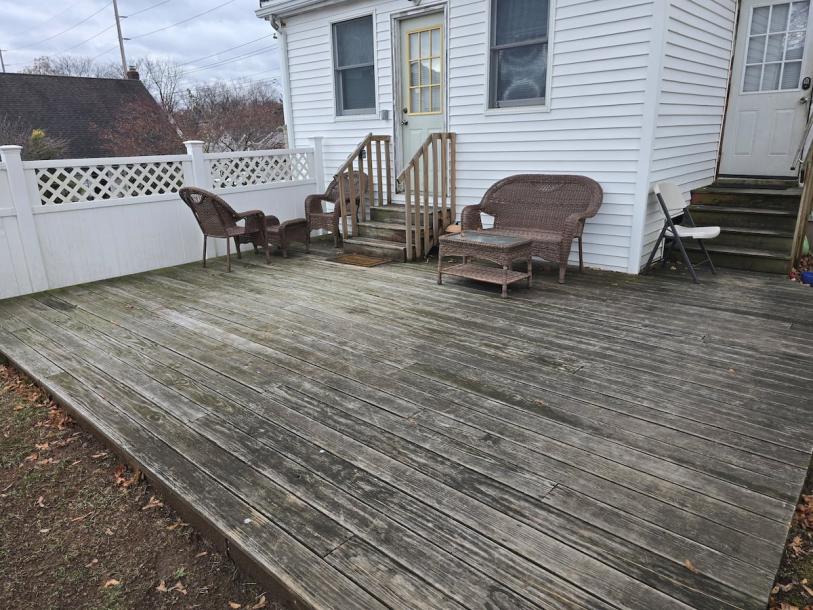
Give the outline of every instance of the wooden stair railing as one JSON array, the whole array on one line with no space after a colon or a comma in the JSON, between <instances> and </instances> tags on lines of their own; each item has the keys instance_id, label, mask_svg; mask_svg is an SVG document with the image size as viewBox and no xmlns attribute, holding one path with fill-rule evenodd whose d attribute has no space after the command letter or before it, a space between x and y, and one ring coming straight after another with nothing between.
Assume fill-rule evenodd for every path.
<instances>
[{"instance_id":1,"label":"wooden stair railing","mask_svg":"<svg viewBox=\"0 0 813 610\"><path fill-rule=\"evenodd\" d=\"M403 185L405 197L406 251L407 260L425 256L438 241L439 236L456 217L456 134L452 132L431 133L398 177L398 181ZM430 169L430 154L432 164Z\"/></svg>"},{"instance_id":2,"label":"wooden stair railing","mask_svg":"<svg viewBox=\"0 0 813 610\"><path fill-rule=\"evenodd\" d=\"M803 160L801 169L804 182L802 191L801 198L791 253L791 265L795 265L802 253L803 245L808 223L808 220L813 212L813 145L809 145Z\"/></svg>"},{"instance_id":3,"label":"wooden stair railing","mask_svg":"<svg viewBox=\"0 0 813 610\"><path fill-rule=\"evenodd\" d=\"M338 183L339 199L342 222L342 235L350 238L357 232L356 219L360 222L366 221L369 207L388 205L392 199L392 172L390 158L390 145L391 137L387 135L376 135L369 133L357 146L334 176ZM359 180L359 186L365 186L363 193L355 193L356 186L352 177L354 171L368 175L366 186ZM350 204L349 216L353 219L352 232L348 232L347 216L348 218L347 200ZM361 210L357 209L356 202L358 197ZM346 185L350 192L344 193ZM350 179L343 179L345 174Z\"/></svg>"}]
</instances>

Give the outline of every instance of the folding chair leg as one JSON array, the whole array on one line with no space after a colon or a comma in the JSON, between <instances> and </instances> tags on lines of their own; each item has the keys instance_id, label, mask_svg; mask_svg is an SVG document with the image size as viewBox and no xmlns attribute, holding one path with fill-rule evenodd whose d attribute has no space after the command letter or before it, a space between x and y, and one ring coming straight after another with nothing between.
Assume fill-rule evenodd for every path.
<instances>
[{"instance_id":1,"label":"folding chair leg","mask_svg":"<svg viewBox=\"0 0 813 610\"><path fill-rule=\"evenodd\" d=\"M207 237L208 236L204 235L203 244L203 266L205 269L206 265L207 243Z\"/></svg>"},{"instance_id":2,"label":"folding chair leg","mask_svg":"<svg viewBox=\"0 0 813 610\"><path fill-rule=\"evenodd\" d=\"M226 241L227 253L227 272L231 272L231 265L230 261L231 251L231 240L227 239Z\"/></svg>"},{"instance_id":3,"label":"folding chair leg","mask_svg":"<svg viewBox=\"0 0 813 610\"><path fill-rule=\"evenodd\" d=\"M714 266L710 256L702 240L698 239L697 242L701 250L704 255L706 260L709 264L712 274L716 274L716 270Z\"/></svg>"},{"instance_id":4,"label":"folding chair leg","mask_svg":"<svg viewBox=\"0 0 813 610\"><path fill-rule=\"evenodd\" d=\"M689 270L692 277L694 283L699 284L699 279L698 279L693 265L683 244L681 239L679 237L675 236L673 241L677 242L679 248L681 252L683 259Z\"/></svg>"},{"instance_id":5,"label":"folding chair leg","mask_svg":"<svg viewBox=\"0 0 813 610\"><path fill-rule=\"evenodd\" d=\"M654 247L644 268L644 273L647 273L650 269L656 254L660 245L664 238L666 227L663 228L657 239Z\"/></svg>"}]
</instances>

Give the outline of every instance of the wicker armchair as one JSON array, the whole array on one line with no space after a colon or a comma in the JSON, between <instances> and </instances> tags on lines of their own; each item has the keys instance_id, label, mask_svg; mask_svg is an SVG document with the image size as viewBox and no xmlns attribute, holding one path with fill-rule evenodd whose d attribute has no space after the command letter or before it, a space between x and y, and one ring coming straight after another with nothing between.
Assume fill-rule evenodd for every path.
<instances>
[{"instance_id":1,"label":"wicker armchair","mask_svg":"<svg viewBox=\"0 0 813 610\"><path fill-rule=\"evenodd\" d=\"M308 235L314 230L322 229L332 233L334 237L334 244L337 248L339 244L339 225L341 218L341 206L339 202L339 193L338 180L334 177L324 194L308 195L305 200L305 213ZM369 178L364 172L352 172L353 184L357 210L362 201L361 195L367 191ZM341 176L344 181L343 187L345 198L346 215L351 216L349 173L345 173ZM326 212L323 205L325 201L333 203L335 209L331 212Z\"/></svg>"},{"instance_id":2,"label":"wicker armchair","mask_svg":"<svg viewBox=\"0 0 813 610\"><path fill-rule=\"evenodd\" d=\"M524 237L532 240L532 255L559 263L559 282L564 283L567 266L573 240L578 239L579 267L583 271L583 258L582 235L585 220L596 215L602 202L603 194L601 186L590 178L582 176L525 174L508 177L496 183L487 191L479 205L465 207L462 212L461 223L463 230L483 230L480 212L494 216L494 227L488 231Z\"/></svg>"},{"instance_id":3,"label":"wicker armchair","mask_svg":"<svg viewBox=\"0 0 813 610\"><path fill-rule=\"evenodd\" d=\"M231 240L234 240L236 250L239 258L241 258L240 245L240 237L255 238L262 244L267 244L266 225L265 214L261 211L255 210L239 213L232 209L221 197L205 190L193 187L184 187L178 192L181 198L192 211L200 227L204 237L203 246L203 266L206 267L207 237L226 238L227 248L227 269L230 273ZM270 249L266 247L266 262L270 262ZM245 220L243 227L237 224Z\"/></svg>"}]
</instances>

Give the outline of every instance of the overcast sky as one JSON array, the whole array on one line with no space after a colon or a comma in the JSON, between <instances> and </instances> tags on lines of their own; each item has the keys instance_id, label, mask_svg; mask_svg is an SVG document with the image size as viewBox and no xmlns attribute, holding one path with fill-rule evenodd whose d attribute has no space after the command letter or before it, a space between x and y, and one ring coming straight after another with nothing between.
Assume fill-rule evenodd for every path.
<instances>
[{"instance_id":1,"label":"overcast sky","mask_svg":"<svg viewBox=\"0 0 813 610\"><path fill-rule=\"evenodd\" d=\"M254 11L258 6L258 0L118 0L120 14L131 16L122 20L124 36L133 39L124 43L128 61L147 56L167 58L186 64L188 84L217 80L253 80L266 82L279 77L278 43L272 36L273 30L267 22L256 18ZM39 56L69 54L94 57L100 62L120 62L112 2L107 0L0 0L0 42L9 72L19 71Z\"/></svg>"}]
</instances>

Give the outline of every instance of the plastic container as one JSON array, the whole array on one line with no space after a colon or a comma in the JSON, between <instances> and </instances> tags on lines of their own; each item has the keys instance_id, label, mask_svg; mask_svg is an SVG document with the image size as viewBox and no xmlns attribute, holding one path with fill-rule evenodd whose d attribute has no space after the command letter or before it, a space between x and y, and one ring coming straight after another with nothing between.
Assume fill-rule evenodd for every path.
<instances>
[{"instance_id":1,"label":"plastic container","mask_svg":"<svg viewBox=\"0 0 813 610\"><path fill-rule=\"evenodd\" d=\"M802 272L800 278L803 284L812 285L813 285L813 271L805 271L807 272Z\"/></svg>"}]
</instances>

